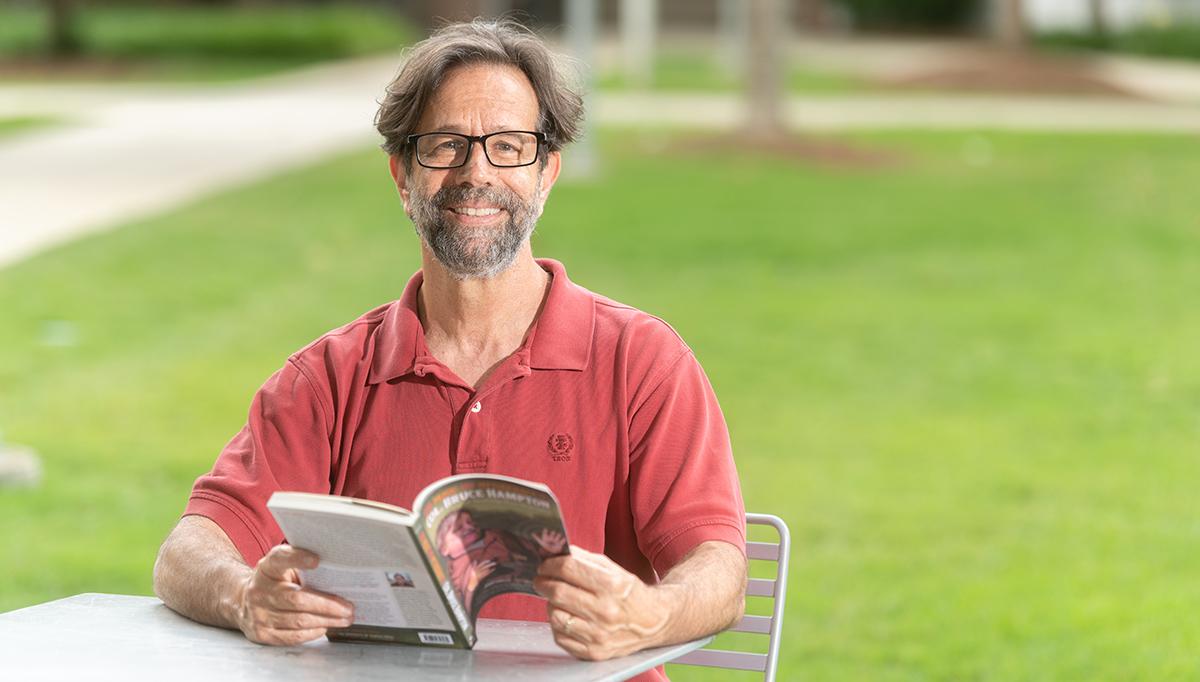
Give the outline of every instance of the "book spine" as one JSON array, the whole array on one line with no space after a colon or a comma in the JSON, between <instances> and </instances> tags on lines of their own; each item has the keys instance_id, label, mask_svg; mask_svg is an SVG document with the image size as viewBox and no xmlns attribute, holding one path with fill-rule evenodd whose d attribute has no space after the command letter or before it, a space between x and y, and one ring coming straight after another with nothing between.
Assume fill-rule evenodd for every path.
<instances>
[{"instance_id":1,"label":"book spine","mask_svg":"<svg viewBox=\"0 0 1200 682\"><path fill-rule=\"evenodd\" d=\"M422 519L418 515L417 522L408 528L414 536L427 570L437 585L443 603L456 627L456 637L461 638L467 648L473 648L477 640L474 627L469 615L455 593L449 577L443 570L422 523Z\"/></svg>"}]
</instances>

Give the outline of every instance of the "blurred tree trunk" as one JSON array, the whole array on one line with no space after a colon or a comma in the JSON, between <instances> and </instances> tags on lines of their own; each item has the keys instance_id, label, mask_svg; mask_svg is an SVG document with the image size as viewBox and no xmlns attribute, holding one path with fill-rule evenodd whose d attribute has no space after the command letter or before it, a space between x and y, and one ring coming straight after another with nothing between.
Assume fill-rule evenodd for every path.
<instances>
[{"instance_id":1,"label":"blurred tree trunk","mask_svg":"<svg viewBox=\"0 0 1200 682\"><path fill-rule=\"evenodd\" d=\"M994 9L995 13L997 36L1002 44L1015 48L1024 48L1027 44L1028 37L1024 14L1023 0L995 0Z\"/></svg>"},{"instance_id":2,"label":"blurred tree trunk","mask_svg":"<svg viewBox=\"0 0 1200 682\"><path fill-rule=\"evenodd\" d=\"M796 7L797 18L804 31L818 33L826 31L829 27L829 7L826 0L798 0Z\"/></svg>"},{"instance_id":3,"label":"blurred tree trunk","mask_svg":"<svg viewBox=\"0 0 1200 682\"><path fill-rule=\"evenodd\" d=\"M48 46L50 54L55 57L64 57L76 55L80 52L81 44L78 32L76 6L74 0L47 0L48 8Z\"/></svg>"},{"instance_id":4,"label":"blurred tree trunk","mask_svg":"<svg viewBox=\"0 0 1200 682\"><path fill-rule=\"evenodd\" d=\"M484 0L426 0L429 16L434 19L433 24L437 24L436 19L445 19L449 21L468 21L485 13Z\"/></svg>"},{"instance_id":5,"label":"blurred tree trunk","mask_svg":"<svg viewBox=\"0 0 1200 682\"><path fill-rule=\"evenodd\" d=\"M1108 33L1108 24L1106 12L1105 0L1088 0L1091 27L1092 33L1098 36L1106 36Z\"/></svg>"},{"instance_id":6,"label":"blurred tree trunk","mask_svg":"<svg viewBox=\"0 0 1200 682\"><path fill-rule=\"evenodd\" d=\"M763 139L783 136L786 131L783 112L782 73L781 64L784 54L781 37L783 33L780 23L782 16L779 0L747 0L749 12L747 89L749 112L747 123L749 136Z\"/></svg>"}]
</instances>

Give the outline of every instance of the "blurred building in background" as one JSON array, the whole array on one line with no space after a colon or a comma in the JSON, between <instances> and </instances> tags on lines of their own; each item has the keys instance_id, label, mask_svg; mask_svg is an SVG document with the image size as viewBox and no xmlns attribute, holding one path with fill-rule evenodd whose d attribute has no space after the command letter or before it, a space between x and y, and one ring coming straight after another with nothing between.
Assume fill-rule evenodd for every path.
<instances>
[{"instance_id":1,"label":"blurred building in background","mask_svg":"<svg viewBox=\"0 0 1200 682\"><path fill-rule=\"evenodd\" d=\"M1025 14L1032 28L1037 31L1065 30L1074 31L1091 29L1094 9L1098 6L1103 13L1107 27L1113 30L1123 30L1145 25L1160 25L1200 21L1200 2L1192 0L1025 0Z\"/></svg>"},{"instance_id":2,"label":"blurred building in background","mask_svg":"<svg viewBox=\"0 0 1200 682\"><path fill-rule=\"evenodd\" d=\"M800 30L845 30L855 25L870 28L916 28L926 25L941 30L970 27L981 15L985 3L981 0L912 0L905 2L870 0L778 0L787 26ZM554 26L565 21L564 0L399 0L402 11L415 23L431 26L440 19L458 20L479 16L496 16L512 11L536 24ZM634 0L638 4L657 5L657 22L666 30L696 31L716 28L728 13L737 11L749 3L744 0ZM594 0L603 27L614 27L619 24L622 7L636 4L624 0Z\"/></svg>"}]
</instances>

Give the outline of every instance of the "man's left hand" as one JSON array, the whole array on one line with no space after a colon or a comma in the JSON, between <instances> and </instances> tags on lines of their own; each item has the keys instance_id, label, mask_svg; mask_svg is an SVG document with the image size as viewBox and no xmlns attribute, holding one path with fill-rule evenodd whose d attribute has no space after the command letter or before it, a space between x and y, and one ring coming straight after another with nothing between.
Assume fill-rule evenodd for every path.
<instances>
[{"instance_id":1,"label":"man's left hand","mask_svg":"<svg viewBox=\"0 0 1200 682\"><path fill-rule=\"evenodd\" d=\"M602 660L625 655L658 644L670 618L669 610L658 589L648 585L604 555L590 552L572 545L570 554L544 560L534 581L535 590L548 600L548 617L556 643L577 658L588 660Z\"/></svg>"}]
</instances>

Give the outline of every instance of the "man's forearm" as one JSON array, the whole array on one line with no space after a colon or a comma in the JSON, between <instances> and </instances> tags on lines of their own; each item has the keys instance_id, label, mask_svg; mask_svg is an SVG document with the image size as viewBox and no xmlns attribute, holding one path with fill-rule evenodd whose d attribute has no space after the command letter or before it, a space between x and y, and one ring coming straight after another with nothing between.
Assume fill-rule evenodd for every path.
<instances>
[{"instance_id":1,"label":"man's forearm","mask_svg":"<svg viewBox=\"0 0 1200 682\"><path fill-rule=\"evenodd\" d=\"M722 541L703 542L687 554L658 584L649 585L604 555L573 546L569 555L549 558L542 563L534 587L548 602L548 617L556 643L579 659L600 660L628 654L645 648L679 643L715 633L735 622L743 610L746 581L746 559L740 549Z\"/></svg>"},{"instance_id":2,"label":"man's forearm","mask_svg":"<svg viewBox=\"0 0 1200 682\"><path fill-rule=\"evenodd\" d=\"M219 526L207 518L198 516L185 516L162 544L154 568L154 590L158 597L171 609L195 621L237 630L237 614L241 601L241 593L253 570L245 564L236 548Z\"/></svg>"},{"instance_id":3,"label":"man's forearm","mask_svg":"<svg viewBox=\"0 0 1200 682\"><path fill-rule=\"evenodd\" d=\"M747 578L746 558L735 546L719 541L709 541L701 544L688 553L653 589L668 617L654 644L660 646L688 641L720 631L735 623L743 614L745 601L744 596Z\"/></svg>"}]
</instances>

